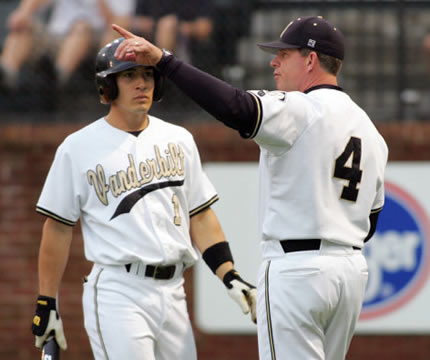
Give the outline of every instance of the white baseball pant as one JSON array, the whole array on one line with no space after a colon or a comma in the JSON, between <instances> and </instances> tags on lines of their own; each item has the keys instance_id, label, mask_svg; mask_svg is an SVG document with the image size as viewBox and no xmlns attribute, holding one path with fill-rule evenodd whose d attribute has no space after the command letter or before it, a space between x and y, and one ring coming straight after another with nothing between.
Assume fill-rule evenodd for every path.
<instances>
[{"instance_id":1,"label":"white baseball pant","mask_svg":"<svg viewBox=\"0 0 430 360\"><path fill-rule=\"evenodd\" d=\"M344 360L349 347L362 306L368 275L367 263L360 250L353 250L353 248L322 241L321 250L292 252L269 259L265 258L259 270L257 307L259 356L261 360Z\"/></svg>"},{"instance_id":2,"label":"white baseball pant","mask_svg":"<svg viewBox=\"0 0 430 360\"><path fill-rule=\"evenodd\" d=\"M84 285L83 303L85 326L90 342L95 360L142 360L169 360L173 359L184 360L196 360L196 348L192 329L188 313L183 285L184 281L181 271L169 280L156 280L149 277L126 272L123 266L108 266L94 265L87 281Z\"/></svg>"}]
</instances>

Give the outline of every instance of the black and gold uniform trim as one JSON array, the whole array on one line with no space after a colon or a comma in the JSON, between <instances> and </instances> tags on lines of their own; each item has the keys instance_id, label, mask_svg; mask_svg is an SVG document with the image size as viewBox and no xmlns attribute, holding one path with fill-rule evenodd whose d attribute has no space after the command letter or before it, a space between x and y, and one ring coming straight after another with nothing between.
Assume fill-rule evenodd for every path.
<instances>
[{"instance_id":1,"label":"black and gold uniform trim","mask_svg":"<svg viewBox=\"0 0 430 360\"><path fill-rule=\"evenodd\" d=\"M373 209L371 210L371 214L378 213L382 211L383 207L379 207L381 208Z\"/></svg>"},{"instance_id":2,"label":"black and gold uniform trim","mask_svg":"<svg viewBox=\"0 0 430 360\"><path fill-rule=\"evenodd\" d=\"M96 278L94 286L94 307L96 322L97 331L100 341L101 346L103 350L106 360L109 360L106 347L105 344L101 331L100 320L98 308L98 288L97 288L99 281L101 275L104 269L101 269L97 275Z\"/></svg>"},{"instance_id":3,"label":"black and gold uniform trim","mask_svg":"<svg viewBox=\"0 0 430 360\"><path fill-rule=\"evenodd\" d=\"M189 212L189 216L191 217L197 214L211 206L214 203L219 199L218 195L214 195L212 198L205 203L194 209Z\"/></svg>"},{"instance_id":4,"label":"black and gold uniform trim","mask_svg":"<svg viewBox=\"0 0 430 360\"><path fill-rule=\"evenodd\" d=\"M255 126L252 132L248 134L241 134L243 137L251 139L255 137L258 132L259 128L260 128L263 116L261 101L254 93L250 92L247 92L251 95L252 95L255 100L255 101L257 108L257 117L256 121Z\"/></svg>"},{"instance_id":5,"label":"black and gold uniform trim","mask_svg":"<svg viewBox=\"0 0 430 360\"><path fill-rule=\"evenodd\" d=\"M36 212L37 212L48 217L52 218L52 219L62 223L69 226L75 226L77 223L77 221L72 221L64 218L43 208L39 207L36 207Z\"/></svg>"},{"instance_id":6,"label":"black and gold uniform trim","mask_svg":"<svg viewBox=\"0 0 430 360\"><path fill-rule=\"evenodd\" d=\"M275 345L274 346L273 331L271 317L270 303L269 288L269 273L271 262L272 261L268 261L265 272L265 297L266 315L267 325L269 344L270 348L271 358L272 360L276 360Z\"/></svg>"}]
</instances>

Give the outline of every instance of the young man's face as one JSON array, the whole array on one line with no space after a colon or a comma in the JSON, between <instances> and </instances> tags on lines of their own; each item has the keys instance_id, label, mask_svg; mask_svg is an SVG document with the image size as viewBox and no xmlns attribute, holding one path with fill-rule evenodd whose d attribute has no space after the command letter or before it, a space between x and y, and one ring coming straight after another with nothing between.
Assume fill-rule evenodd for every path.
<instances>
[{"instance_id":1,"label":"young man's face","mask_svg":"<svg viewBox=\"0 0 430 360\"><path fill-rule=\"evenodd\" d=\"M118 97L115 101L116 105L121 107L129 111L138 113L141 112L148 113L151 106L152 106L155 81L154 80L154 70L150 67L139 66L134 68L126 70L117 74L116 78L118 89Z\"/></svg>"},{"instance_id":2,"label":"young man's face","mask_svg":"<svg viewBox=\"0 0 430 360\"><path fill-rule=\"evenodd\" d=\"M307 72L306 70L308 61L307 57L302 56L298 49L284 49L279 51L275 58L273 58L270 64L274 69L274 77L278 90L287 91L302 91L302 84Z\"/></svg>"}]
</instances>

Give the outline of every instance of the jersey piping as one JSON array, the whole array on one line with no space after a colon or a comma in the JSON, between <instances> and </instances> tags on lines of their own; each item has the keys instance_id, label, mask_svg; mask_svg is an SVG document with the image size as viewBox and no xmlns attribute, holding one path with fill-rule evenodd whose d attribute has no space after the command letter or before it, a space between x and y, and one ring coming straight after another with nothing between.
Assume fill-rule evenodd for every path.
<instances>
[{"instance_id":1,"label":"jersey piping","mask_svg":"<svg viewBox=\"0 0 430 360\"><path fill-rule=\"evenodd\" d=\"M266 268L265 275L265 297L266 313L267 327L268 335L270 346L271 359L276 360L275 346L273 336L273 332L271 316L270 304L269 289L269 273L271 262L272 261L268 261Z\"/></svg>"},{"instance_id":2,"label":"jersey piping","mask_svg":"<svg viewBox=\"0 0 430 360\"><path fill-rule=\"evenodd\" d=\"M99 313L98 308L98 285L100 277L103 271L103 269L101 269L98 274L97 273L96 280L94 286L94 298L95 314L96 320L97 332L99 336L100 341L103 352L106 358L106 360L109 360L106 347L105 344L102 334L101 330Z\"/></svg>"},{"instance_id":3,"label":"jersey piping","mask_svg":"<svg viewBox=\"0 0 430 360\"><path fill-rule=\"evenodd\" d=\"M382 211L383 207L379 207L381 208L373 209L371 210L371 214L377 213Z\"/></svg>"},{"instance_id":4,"label":"jersey piping","mask_svg":"<svg viewBox=\"0 0 430 360\"><path fill-rule=\"evenodd\" d=\"M78 223L77 222L66 219L51 212L47 210L40 207L36 207L36 212L37 212L48 217L52 218L52 219L62 223L69 226L74 226Z\"/></svg>"},{"instance_id":5,"label":"jersey piping","mask_svg":"<svg viewBox=\"0 0 430 360\"><path fill-rule=\"evenodd\" d=\"M214 195L211 199L206 202L198 207L194 209L189 212L190 217L191 217L197 214L211 206L214 203L219 199L218 195Z\"/></svg>"},{"instance_id":6,"label":"jersey piping","mask_svg":"<svg viewBox=\"0 0 430 360\"><path fill-rule=\"evenodd\" d=\"M257 118L255 126L253 131L249 134L243 134L245 135L244 137L242 133L241 135L245 138L251 139L255 137L258 132L259 128L260 128L263 116L262 107L260 99L252 93L251 92L247 92L252 95L255 100L257 107Z\"/></svg>"}]
</instances>

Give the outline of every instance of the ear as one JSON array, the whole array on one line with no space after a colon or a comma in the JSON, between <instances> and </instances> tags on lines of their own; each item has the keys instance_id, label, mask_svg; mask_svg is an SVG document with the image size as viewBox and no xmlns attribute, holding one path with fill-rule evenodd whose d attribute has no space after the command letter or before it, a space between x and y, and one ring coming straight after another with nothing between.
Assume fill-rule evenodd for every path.
<instances>
[{"instance_id":1,"label":"ear","mask_svg":"<svg viewBox=\"0 0 430 360\"><path fill-rule=\"evenodd\" d=\"M316 52L315 51L311 51L306 58L306 66L307 66L309 71L312 71L319 62L318 56Z\"/></svg>"}]
</instances>

